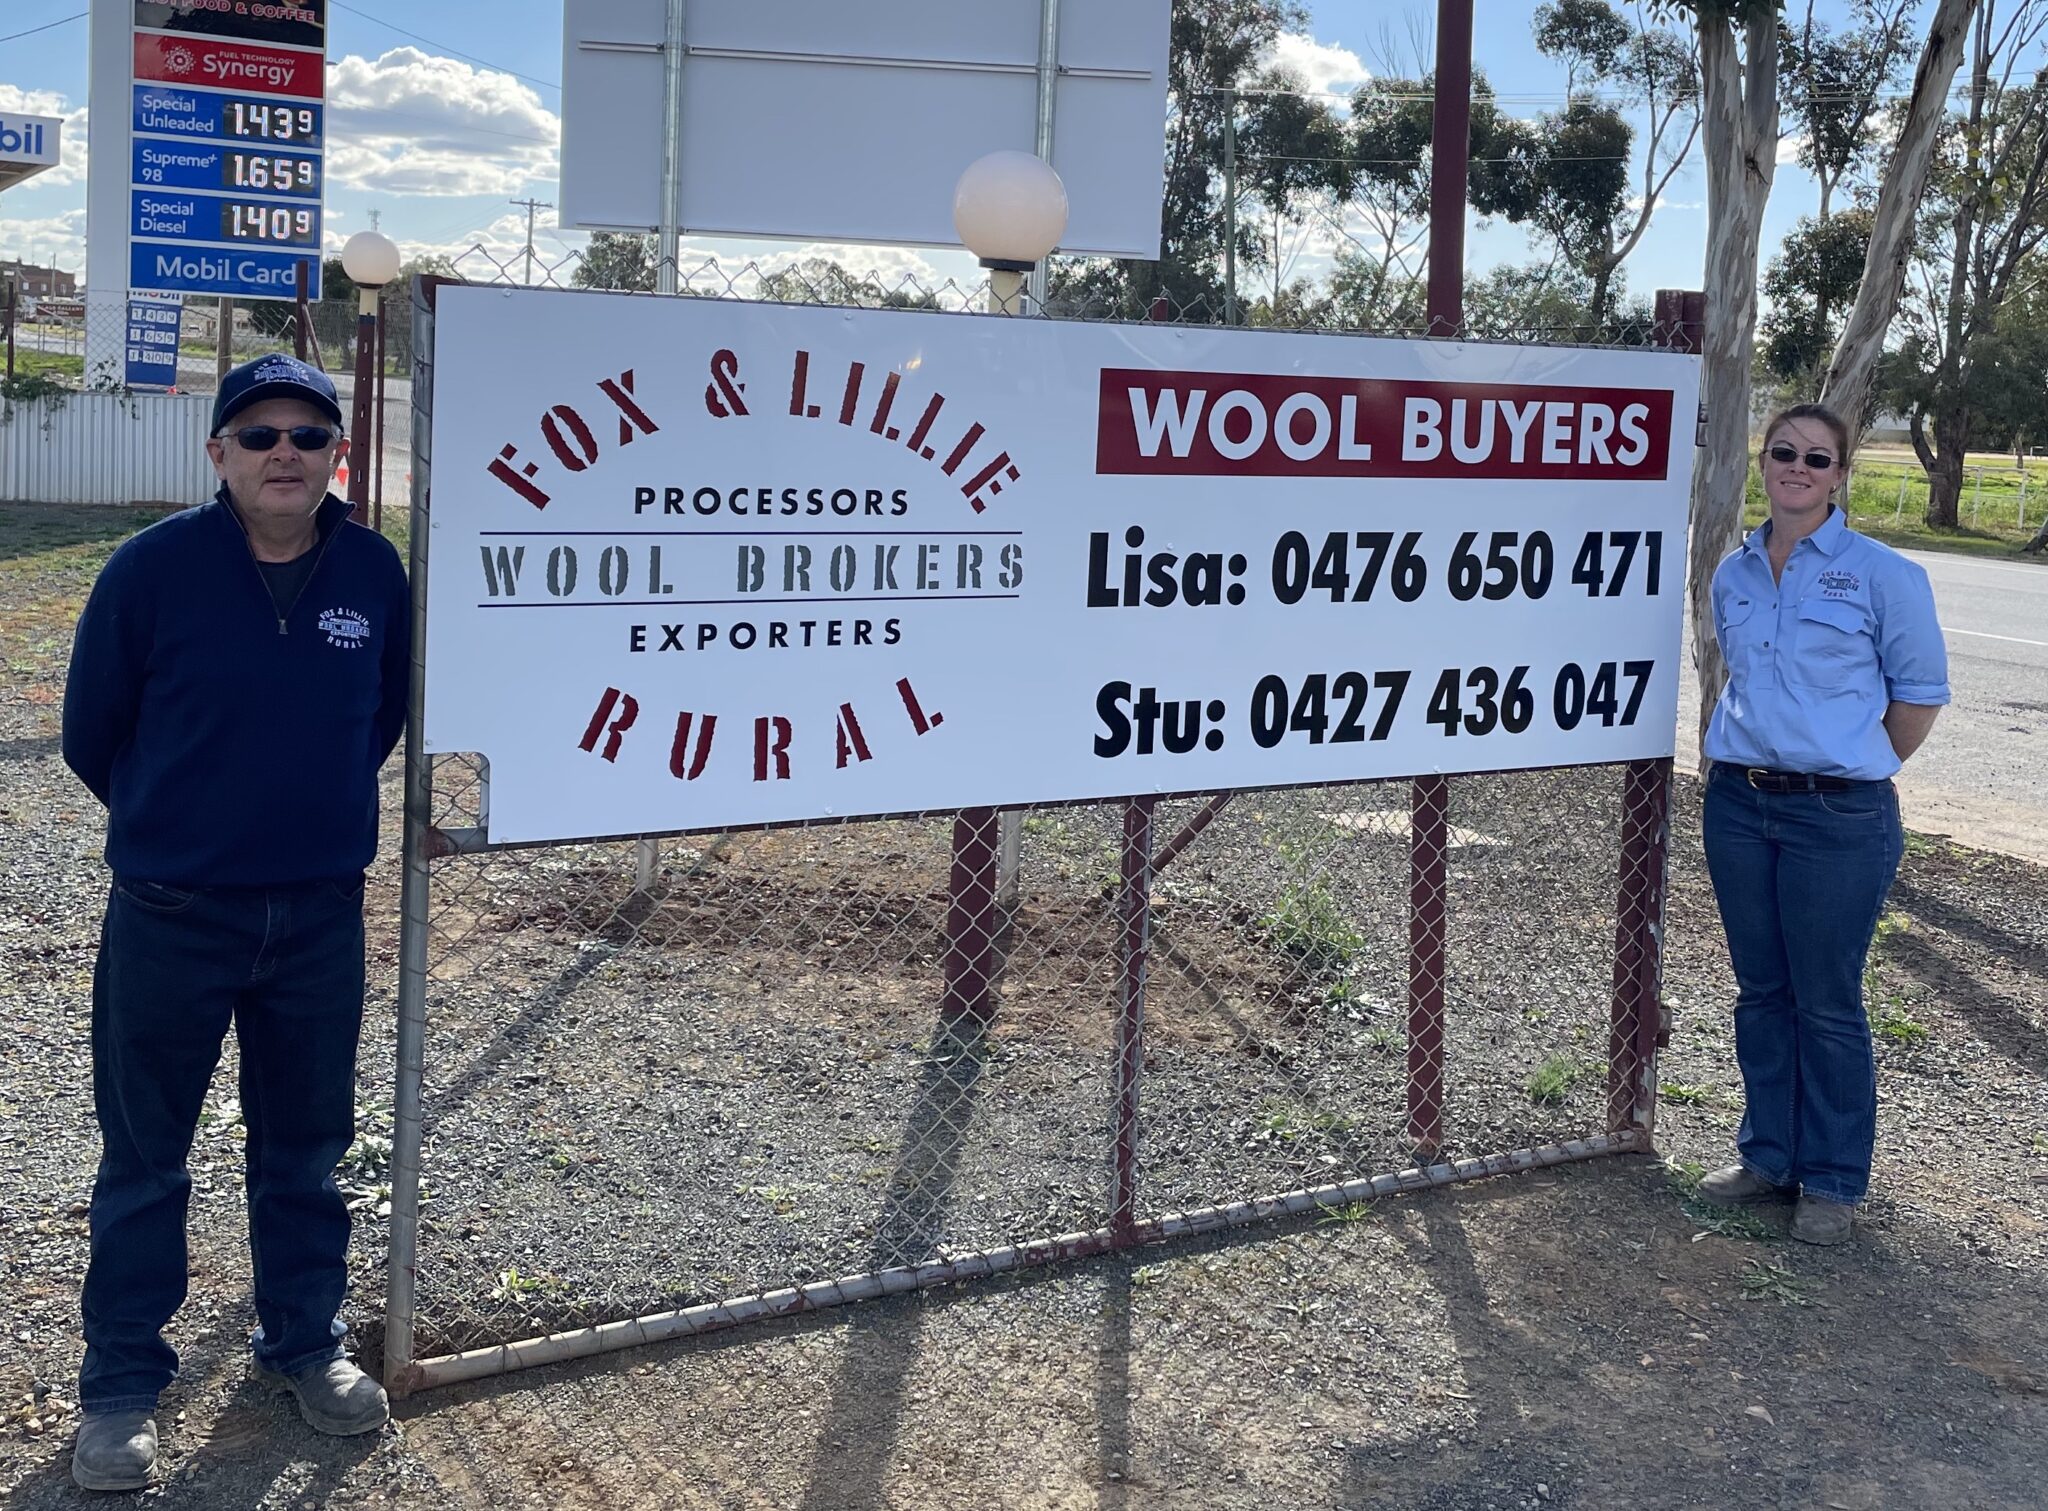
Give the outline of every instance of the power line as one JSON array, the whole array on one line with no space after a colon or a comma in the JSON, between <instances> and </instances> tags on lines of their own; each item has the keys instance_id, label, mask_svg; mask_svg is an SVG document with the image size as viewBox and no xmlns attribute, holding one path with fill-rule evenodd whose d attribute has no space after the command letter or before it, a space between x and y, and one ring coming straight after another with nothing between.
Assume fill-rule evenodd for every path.
<instances>
[{"instance_id":1,"label":"power line","mask_svg":"<svg viewBox=\"0 0 2048 1511\"><path fill-rule=\"evenodd\" d=\"M68 16L5 36L0 36L0 43L9 42L85 18L90 12L81 11Z\"/></svg>"},{"instance_id":2,"label":"power line","mask_svg":"<svg viewBox=\"0 0 2048 1511\"><path fill-rule=\"evenodd\" d=\"M342 0L331 0L337 9L347 11L391 31L449 54L525 81L558 91L562 88L558 82L534 77L489 60L466 53L447 44L406 29Z\"/></svg>"},{"instance_id":3,"label":"power line","mask_svg":"<svg viewBox=\"0 0 2048 1511\"><path fill-rule=\"evenodd\" d=\"M1277 154L1242 153L1239 160L1249 161L1298 162L1351 164L1361 166L1422 166L1416 158L1375 159L1341 156L1304 156ZM1503 164L1527 162L1556 163L1566 162L1587 163L1632 161L1631 155L1602 155L1596 156L1473 157L1468 160L1474 163Z\"/></svg>"}]
</instances>

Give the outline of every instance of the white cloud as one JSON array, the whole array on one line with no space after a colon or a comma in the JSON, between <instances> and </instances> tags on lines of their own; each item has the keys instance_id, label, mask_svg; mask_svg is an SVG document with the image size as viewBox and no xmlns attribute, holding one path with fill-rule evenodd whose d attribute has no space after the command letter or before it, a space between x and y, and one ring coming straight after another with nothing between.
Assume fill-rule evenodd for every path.
<instances>
[{"instance_id":1,"label":"white cloud","mask_svg":"<svg viewBox=\"0 0 2048 1511\"><path fill-rule=\"evenodd\" d=\"M328 66L328 175L335 183L355 189L394 194L454 196L514 193L532 181L555 176L561 123L532 89L510 75L402 46L372 61L352 54Z\"/></svg>"},{"instance_id":2,"label":"white cloud","mask_svg":"<svg viewBox=\"0 0 2048 1511\"><path fill-rule=\"evenodd\" d=\"M1807 138L1800 134L1787 134L1780 137L1777 144L1775 156L1776 165L1783 166L1797 163L1799 155L1806 145Z\"/></svg>"},{"instance_id":3,"label":"white cloud","mask_svg":"<svg viewBox=\"0 0 2048 1511\"><path fill-rule=\"evenodd\" d=\"M84 263L86 212L82 206L50 217L30 218L12 212L0 218L0 260L20 259L45 266L52 265L82 274Z\"/></svg>"},{"instance_id":4,"label":"white cloud","mask_svg":"<svg viewBox=\"0 0 2048 1511\"><path fill-rule=\"evenodd\" d=\"M1339 45L1324 43L1307 34L1282 33L1266 56L1261 59L1261 65L1284 67L1302 76L1310 90L1316 92L1341 91L1347 93L1370 79L1370 70L1356 53Z\"/></svg>"},{"instance_id":5,"label":"white cloud","mask_svg":"<svg viewBox=\"0 0 2048 1511\"><path fill-rule=\"evenodd\" d=\"M52 188L82 182L85 176L87 153L87 111L85 107L70 110L67 97L55 91L26 89L0 82L0 111L24 114L62 117L60 163L25 181L18 192L25 193L38 188Z\"/></svg>"}]
</instances>

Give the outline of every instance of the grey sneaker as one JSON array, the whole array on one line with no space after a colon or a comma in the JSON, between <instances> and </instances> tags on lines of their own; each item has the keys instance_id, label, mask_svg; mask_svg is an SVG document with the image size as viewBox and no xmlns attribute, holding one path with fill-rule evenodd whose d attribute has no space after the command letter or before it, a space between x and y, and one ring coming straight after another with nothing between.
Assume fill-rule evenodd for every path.
<instances>
[{"instance_id":1,"label":"grey sneaker","mask_svg":"<svg viewBox=\"0 0 2048 1511\"><path fill-rule=\"evenodd\" d=\"M151 1484L158 1447L157 1433L152 1411L142 1410L88 1412L82 1417L76 1436L71 1470L75 1483L84 1489L98 1491L124 1491L144 1488Z\"/></svg>"},{"instance_id":2,"label":"grey sneaker","mask_svg":"<svg viewBox=\"0 0 2048 1511\"><path fill-rule=\"evenodd\" d=\"M1767 1181L1738 1164L1713 1171L1701 1179L1698 1188L1699 1196L1711 1202L1722 1205L1736 1205L1792 1199L1796 1193L1794 1187L1780 1186Z\"/></svg>"},{"instance_id":3,"label":"grey sneaker","mask_svg":"<svg viewBox=\"0 0 2048 1511\"><path fill-rule=\"evenodd\" d=\"M1799 1200L1790 1230L1791 1237L1805 1243L1824 1246L1840 1245L1851 1237L1853 1206L1803 1194Z\"/></svg>"},{"instance_id":4,"label":"grey sneaker","mask_svg":"<svg viewBox=\"0 0 2048 1511\"><path fill-rule=\"evenodd\" d=\"M303 1419L318 1432L336 1436L355 1436L380 1429L389 1418L388 1398L384 1389L346 1358L338 1358L289 1376L256 1365L255 1378L287 1389L296 1397Z\"/></svg>"}]
</instances>

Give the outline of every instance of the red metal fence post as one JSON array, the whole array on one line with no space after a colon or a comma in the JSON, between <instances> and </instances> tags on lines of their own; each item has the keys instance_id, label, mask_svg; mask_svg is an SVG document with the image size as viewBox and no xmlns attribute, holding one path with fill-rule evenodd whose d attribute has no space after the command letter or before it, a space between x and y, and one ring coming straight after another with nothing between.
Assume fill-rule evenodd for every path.
<instances>
[{"instance_id":1,"label":"red metal fence post","mask_svg":"<svg viewBox=\"0 0 2048 1511\"><path fill-rule=\"evenodd\" d=\"M372 527L381 533L387 393L386 376L389 303L385 290L380 289L375 358L374 463L374 499L372 513Z\"/></svg>"},{"instance_id":2,"label":"red metal fence post","mask_svg":"<svg viewBox=\"0 0 2048 1511\"><path fill-rule=\"evenodd\" d=\"M1111 1175L1110 1224L1112 1245L1121 1248L1134 1242L1138 1170L1139 1092L1143 1066L1143 1031L1150 921L1152 819L1155 798L1143 797L1130 800L1124 810L1119 902L1120 993L1115 1074L1114 1140Z\"/></svg>"},{"instance_id":3,"label":"red metal fence post","mask_svg":"<svg viewBox=\"0 0 2048 1511\"><path fill-rule=\"evenodd\" d=\"M948 1031L965 1031L972 1025L984 1028L993 1016L992 987L994 953L998 928L997 891L998 822L995 808L982 807L960 810L953 828L944 973L945 987L940 1024Z\"/></svg>"},{"instance_id":4,"label":"red metal fence post","mask_svg":"<svg viewBox=\"0 0 2048 1511\"><path fill-rule=\"evenodd\" d=\"M1446 857L1448 845L1448 780L1441 775L1416 779L1411 790L1410 871L1410 941L1408 987L1408 1138L1420 1156L1431 1157L1442 1147L1446 933ZM1439 0L1433 116L1428 305L1429 334L1451 336L1462 329L1462 279L1469 150L1473 0Z\"/></svg>"},{"instance_id":5,"label":"red metal fence post","mask_svg":"<svg viewBox=\"0 0 2048 1511\"><path fill-rule=\"evenodd\" d=\"M1668 869L1672 759L1662 758L1627 763L1623 775L1622 840L1618 864L1615 950L1612 987L1608 1091L1608 1130L1613 1133L1636 1132L1646 1140L1653 1134L1657 1095L1656 1050L1667 1038L1660 999L1664 915ZM1658 345L1684 352L1699 352L1703 337L1704 295L1697 291L1660 290L1656 292L1654 339Z\"/></svg>"}]
</instances>

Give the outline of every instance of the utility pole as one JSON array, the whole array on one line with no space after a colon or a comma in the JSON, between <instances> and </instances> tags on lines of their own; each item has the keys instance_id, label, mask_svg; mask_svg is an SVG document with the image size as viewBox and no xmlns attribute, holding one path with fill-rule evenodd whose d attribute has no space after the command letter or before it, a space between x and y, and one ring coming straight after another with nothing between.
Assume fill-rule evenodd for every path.
<instances>
[{"instance_id":1,"label":"utility pole","mask_svg":"<svg viewBox=\"0 0 2048 1511\"><path fill-rule=\"evenodd\" d=\"M1225 324L1235 326L1238 322L1236 260L1237 216L1236 132L1237 93L1234 87L1225 90L1224 149L1224 188Z\"/></svg>"},{"instance_id":2,"label":"utility pole","mask_svg":"<svg viewBox=\"0 0 2048 1511\"><path fill-rule=\"evenodd\" d=\"M524 200L508 201L515 207L523 207L527 213L527 226L525 244L526 272L524 282L530 285L533 280L534 246L533 238L535 214L537 210L554 208L552 203L539 201L530 197Z\"/></svg>"}]
</instances>

